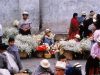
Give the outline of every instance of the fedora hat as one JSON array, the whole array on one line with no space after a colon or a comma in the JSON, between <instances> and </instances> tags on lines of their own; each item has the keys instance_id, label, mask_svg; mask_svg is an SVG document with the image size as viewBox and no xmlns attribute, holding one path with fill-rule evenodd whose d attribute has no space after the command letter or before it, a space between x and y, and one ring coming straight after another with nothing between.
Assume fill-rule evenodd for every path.
<instances>
[{"instance_id":1,"label":"fedora hat","mask_svg":"<svg viewBox=\"0 0 100 75\"><path fill-rule=\"evenodd\" d=\"M25 11L21 14L25 15L29 15L30 14L26 11Z\"/></svg>"},{"instance_id":2,"label":"fedora hat","mask_svg":"<svg viewBox=\"0 0 100 75\"><path fill-rule=\"evenodd\" d=\"M50 66L50 64L48 60L47 59L43 59L40 63L40 67L41 66L44 68L49 68Z\"/></svg>"},{"instance_id":3,"label":"fedora hat","mask_svg":"<svg viewBox=\"0 0 100 75\"><path fill-rule=\"evenodd\" d=\"M66 63L61 61L57 61L56 66L54 67L62 69L66 69Z\"/></svg>"}]
</instances>

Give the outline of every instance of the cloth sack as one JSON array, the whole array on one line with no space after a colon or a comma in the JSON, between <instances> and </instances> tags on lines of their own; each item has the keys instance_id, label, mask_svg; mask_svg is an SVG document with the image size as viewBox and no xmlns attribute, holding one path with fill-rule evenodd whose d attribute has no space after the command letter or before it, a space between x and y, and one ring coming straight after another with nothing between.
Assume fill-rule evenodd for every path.
<instances>
[{"instance_id":1,"label":"cloth sack","mask_svg":"<svg viewBox=\"0 0 100 75\"><path fill-rule=\"evenodd\" d=\"M11 75L9 71L6 69L0 69L0 75Z\"/></svg>"},{"instance_id":2,"label":"cloth sack","mask_svg":"<svg viewBox=\"0 0 100 75\"><path fill-rule=\"evenodd\" d=\"M19 69L14 59L13 58L13 57L10 53L6 52L3 53L6 55L7 59L7 64L8 70L12 71L14 73L18 73L19 71Z\"/></svg>"}]
</instances>

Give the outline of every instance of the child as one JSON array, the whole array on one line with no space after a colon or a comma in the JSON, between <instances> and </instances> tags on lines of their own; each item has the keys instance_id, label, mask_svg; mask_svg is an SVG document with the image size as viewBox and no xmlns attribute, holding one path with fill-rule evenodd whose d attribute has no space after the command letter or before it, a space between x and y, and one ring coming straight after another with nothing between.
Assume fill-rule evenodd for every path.
<instances>
[{"instance_id":1,"label":"child","mask_svg":"<svg viewBox=\"0 0 100 75\"><path fill-rule=\"evenodd\" d=\"M8 43L9 43L9 47L7 49L9 53L10 53L15 57L17 65L18 65L20 71L22 68L22 66L20 58L19 51L17 47L14 43L15 43L15 39L13 38L9 38Z\"/></svg>"},{"instance_id":2,"label":"child","mask_svg":"<svg viewBox=\"0 0 100 75\"><path fill-rule=\"evenodd\" d=\"M46 29L44 37L42 41L44 42L42 43L48 43L49 45L50 46L54 44L54 40L51 36L52 33L51 32L49 29Z\"/></svg>"}]
</instances>

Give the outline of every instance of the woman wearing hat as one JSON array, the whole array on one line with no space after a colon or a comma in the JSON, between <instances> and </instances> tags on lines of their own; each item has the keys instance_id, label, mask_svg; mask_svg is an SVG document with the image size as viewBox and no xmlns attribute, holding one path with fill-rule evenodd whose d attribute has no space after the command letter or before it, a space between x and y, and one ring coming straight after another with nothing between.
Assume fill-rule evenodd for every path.
<instances>
[{"instance_id":1,"label":"woman wearing hat","mask_svg":"<svg viewBox=\"0 0 100 75\"><path fill-rule=\"evenodd\" d=\"M36 69L34 74L32 75L54 75L51 69L50 68L50 64L48 60L47 59L43 59L40 63L39 67Z\"/></svg>"},{"instance_id":2,"label":"woman wearing hat","mask_svg":"<svg viewBox=\"0 0 100 75\"><path fill-rule=\"evenodd\" d=\"M99 75L100 73L100 36L97 40L97 41L92 47L91 51L91 55L87 61L86 66L86 75Z\"/></svg>"},{"instance_id":3,"label":"woman wearing hat","mask_svg":"<svg viewBox=\"0 0 100 75\"><path fill-rule=\"evenodd\" d=\"M29 19L29 13L25 11L25 12L22 13L22 15L23 19L19 22L19 33L23 35L26 35L31 34L31 23Z\"/></svg>"}]
</instances>

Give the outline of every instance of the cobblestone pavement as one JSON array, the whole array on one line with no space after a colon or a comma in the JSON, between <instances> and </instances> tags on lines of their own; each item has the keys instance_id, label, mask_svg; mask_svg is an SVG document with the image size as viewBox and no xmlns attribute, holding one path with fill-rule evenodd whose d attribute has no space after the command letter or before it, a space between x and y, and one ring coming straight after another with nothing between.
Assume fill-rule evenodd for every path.
<instances>
[{"instance_id":1,"label":"cobblestone pavement","mask_svg":"<svg viewBox=\"0 0 100 75\"><path fill-rule=\"evenodd\" d=\"M38 66L40 62L42 59L43 58L34 58L30 59L22 59L22 62L24 69L30 69L33 73L34 71ZM70 64L73 64L77 62L79 62L82 66L82 74L85 75L85 69L84 71L85 67L86 60L74 60L70 62L72 63ZM47 59L50 61L52 70L54 71L54 66L56 62L56 60L54 59Z\"/></svg>"}]
</instances>

